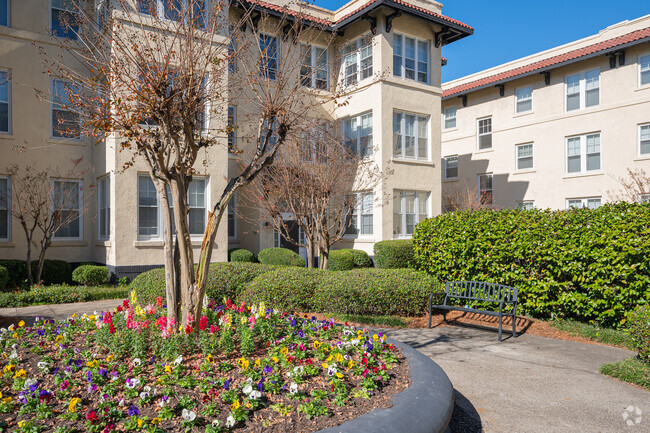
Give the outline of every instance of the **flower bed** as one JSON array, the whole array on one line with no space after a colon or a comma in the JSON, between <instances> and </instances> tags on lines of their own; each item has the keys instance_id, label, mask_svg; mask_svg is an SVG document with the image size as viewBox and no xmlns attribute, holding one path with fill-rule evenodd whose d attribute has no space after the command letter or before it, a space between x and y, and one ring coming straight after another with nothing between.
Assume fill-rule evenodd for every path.
<instances>
[{"instance_id":1,"label":"flower bed","mask_svg":"<svg viewBox=\"0 0 650 433\"><path fill-rule=\"evenodd\" d=\"M392 345L385 344L385 336L324 321L277 312L260 305L208 304L196 330L189 324L168 323L161 298L155 305L140 306L134 296L115 311L71 318L63 322L39 321L31 328L22 323L0 334L0 391L0 428L26 432L191 431L219 432L235 428L239 431L313 431L336 425L386 404L392 396L407 387L408 369L400 352Z\"/></svg>"}]
</instances>

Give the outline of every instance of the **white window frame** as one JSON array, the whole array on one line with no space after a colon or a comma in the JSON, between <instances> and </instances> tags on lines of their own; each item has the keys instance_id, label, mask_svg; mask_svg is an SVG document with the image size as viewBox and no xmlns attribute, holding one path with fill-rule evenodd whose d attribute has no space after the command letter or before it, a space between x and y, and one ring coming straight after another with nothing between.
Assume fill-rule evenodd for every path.
<instances>
[{"instance_id":1,"label":"white window frame","mask_svg":"<svg viewBox=\"0 0 650 433\"><path fill-rule=\"evenodd\" d=\"M639 55L638 60L639 67L638 78L638 87L645 87L650 86L650 80L646 83L642 83L642 76L644 72L648 73L650 78L650 52L645 54ZM644 66L643 62L647 62L647 66Z\"/></svg>"},{"instance_id":2,"label":"white window frame","mask_svg":"<svg viewBox=\"0 0 650 433\"><path fill-rule=\"evenodd\" d=\"M492 150L494 148L493 135L493 127L492 116L486 116L488 117L478 118L476 122L477 128L477 152ZM482 136L487 136L490 135L490 146L482 148L480 146L480 140ZM490 121L490 131L486 133L481 133L481 123L488 120Z\"/></svg>"},{"instance_id":3,"label":"white window frame","mask_svg":"<svg viewBox=\"0 0 650 433\"><path fill-rule=\"evenodd\" d=\"M172 22L178 21L171 18L168 18L165 16L164 3L171 0L150 0L156 3L155 8L155 15L159 19ZM139 14L148 16L152 16L152 14L139 10L140 4L140 0L135 0L135 9ZM185 6L186 4L185 0L180 0L181 6ZM204 10L209 10L206 6ZM204 16L204 22L207 21Z\"/></svg>"},{"instance_id":4,"label":"white window frame","mask_svg":"<svg viewBox=\"0 0 650 433\"><path fill-rule=\"evenodd\" d=\"M602 206L602 197L598 196L591 197L575 198L566 199L566 210L578 208L589 208L589 202L594 201L598 201L598 206L590 209L595 209ZM580 206L571 205L571 202L577 202L577 200L581 202Z\"/></svg>"},{"instance_id":5,"label":"white window frame","mask_svg":"<svg viewBox=\"0 0 650 433\"><path fill-rule=\"evenodd\" d=\"M577 175L581 175L589 173L598 173L602 172L603 168L602 164L603 160L601 135L600 131L586 134L566 137L565 140L565 172L567 176ZM580 171L569 172L569 156L579 156L580 158L581 167ZM599 151L588 153L587 148L587 142L589 137L593 137L598 135ZM569 140L579 139L580 149L580 155L569 155ZM596 169L587 169L587 157L597 153L599 156L599 167Z\"/></svg>"},{"instance_id":6,"label":"white window frame","mask_svg":"<svg viewBox=\"0 0 650 433\"><path fill-rule=\"evenodd\" d=\"M407 213L406 212L406 193L415 193L414 206L414 210L415 210L413 226L415 231L415 227L420 221L420 194L426 194L425 201L426 199L426 208L427 214L426 218L430 218L432 214L431 211L431 191L401 190L397 189L393 191L393 198L394 202L398 197L400 201L400 213L399 213L401 233L395 233L394 222L393 223L393 238L412 238L412 233L408 234L406 229L407 225L406 220ZM395 207L395 203L393 203L393 218L396 218Z\"/></svg>"},{"instance_id":7,"label":"white window frame","mask_svg":"<svg viewBox=\"0 0 650 433\"><path fill-rule=\"evenodd\" d=\"M477 199L478 203L482 205L485 204L490 205L494 203L494 187L493 183L494 179L492 173L485 173L477 175ZM481 187L481 177L485 177L490 179L490 188L483 190ZM481 199L482 192L487 192L490 191L490 199L489 203L483 203Z\"/></svg>"},{"instance_id":8,"label":"white window frame","mask_svg":"<svg viewBox=\"0 0 650 433\"><path fill-rule=\"evenodd\" d=\"M447 180L458 179L459 175L459 156L457 155L452 155L444 157L444 179ZM449 170L448 164L450 159L455 159L456 161L456 175L454 176L448 176L448 168Z\"/></svg>"},{"instance_id":9,"label":"white window frame","mask_svg":"<svg viewBox=\"0 0 650 433\"><path fill-rule=\"evenodd\" d=\"M431 54L430 41L422 39L412 36L398 33L394 33L393 40L393 75L406 80L410 80L427 85L430 84L431 74ZM406 78L406 69L405 62L406 58L405 51L405 44L406 38L412 39L414 40L415 50L414 67L414 78ZM424 62L419 59L419 47L420 43L426 44L426 54L427 58L425 62ZM420 63L426 63L426 81L419 80L420 68ZM395 71L395 59L396 57L400 58L400 71ZM395 46L398 39L400 39L401 53L396 53Z\"/></svg>"},{"instance_id":10,"label":"white window frame","mask_svg":"<svg viewBox=\"0 0 650 433\"><path fill-rule=\"evenodd\" d=\"M7 211L7 237L0 237L0 242L7 242L11 241L12 228L11 225L12 220L11 207L11 179L7 176L0 176L0 179L6 180L7 184L7 202L5 203L0 202L0 209Z\"/></svg>"},{"instance_id":11,"label":"white window frame","mask_svg":"<svg viewBox=\"0 0 650 433\"><path fill-rule=\"evenodd\" d=\"M449 107L444 109L443 116L443 129L446 130L450 130L457 129L457 115L458 107L453 106L455 107ZM447 126L447 122L453 120L453 126ZM453 110L453 116L449 115L450 111Z\"/></svg>"},{"instance_id":12,"label":"white window frame","mask_svg":"<svg viewBox=\"0 0 650 433\"><path fill-rule=\"evenodd\" d=\"M140 205L140 192L139 188L140 178L148 178L153 182L149 174L142 173L138 173L136 185L136 208L137 206L136 224L137 238L143 240L152 240L161 239L163 235L161 229L162 224L161 217L160 197L159 197L154 183L154 190L156 193L156 202L155 206L156 210L156 234L142 234L140 231L140 221L139 216L141 207L146 207L151 208L151 205L145 206Z\"/></svg>"},{"instance_id":13,"label":"white window frame","mask_svg":"<svg viewBox=\"0 0 650 433\"><path fill-rule=\"evenodd\" d=\"M300 72L300 84L306 87L327 91L329 88L329 77L330 73L329 68L329 53L327 47L316 45L300 43L300 50L301 59ZM325 71L325 82L324 86L318 86L318 73L324 69ZM302 64L304 59L302 50L309 50L309 64ZM322 49L324 58L324 68L318 66L318 61L323 59L323 57L319 57L317 51ZM307 68L305 78L309 80L309 85L303 84L303 67ZM304 57L308 57L305 53Z\"/></svg>"},{"instance_id":14,"label":"white window frame","mask_svg":"<svg viewBox=\"0 0 650 433\"><path fill-rule=\"evenodd\" d=\"M600 68L593 69L565 76L565 83L564 85L565 89L564 94L565 112L576 111L599 106L601 103L600 69ZM586 104L587 97L586 96L588 91L594 89L587 89L588 75L598 72L598 103L588 106ZM577 77L579 87L577 92L572 93L572 95L579 93L579 107L574 109L569 110L568 103L569 79L573 78Z\"/></svg>"},{"instance_id":15,"label":"white window frame","mask_svg":"<svg viewBox=\"0 0 650 433\"><path fill-rule=\"evenodd\" d=\"M521 172L530 171L535 169L534 146L534 142L530 142L526 143L523 143L515 145L515 156L516 160L515 169L516 172ZM519 155L519 150L525 146L530 146L532 150L530 155L522 156ZM532 163L531 167L520 168L520 160L530 158Z\"/></svg>"},{"instance_id":16,"label":"white window frame","mask_svg":"<svg viewBox=\"0 0 650 433\"><path fill-rule=\"evenodd\" d=\"M97 232L98 240L103 241L108 241L111 237L111 217L110 219L111 208L110 204L111 200L111 182L110 173L99 178L97 182L97 194L98 200L97 207L98 211L97 222L98 231ZM104 213L104 227L103 227L105 234L102 236L102 226L100 214Z\"/></svg>"},{"instance_id":17,"label":"white window frame","mask_svg":"<svg viewBox=\"0 0 650 433\"><path fill-rule=\"evenodd\" d=\"M75 179L51 179L50 183L51 191L50 205L51 205L50 213L52 214L54 210L54 197L55 185L57 182L74 183L78 183L78 206L77 210L79 214L78 216L79 222L79 237L66 237L56 236L55 232L52 237L52 241L78 241L83 240L84 231L83 204L83 180ZM72 209L66 209L69 211Z\"/></svg>"},{"instance_id":18,"label":"white window frame","mask_svg":"<svg viewBox=\"0 0 650 433\"><path fill-rule=\"evenodd\" d=\"M11 27L11 0L6 0L6 6L7 20L6 27Z\"/></svg>"},{"instance_id":19,"label":"white window frame","mask_svg":"<svg viewBox=\"0 0 650 433\"><path fill-rule=\"evenodd\" d=\"M12 89L11 70L2 68L0 68L0 73L6 73L7 99L8 100L4 101L0 100L0 103L7 103L7 119L8 123L7 127L7 131L0 131L0 135L12 135Z\"/></svg>"},{"instance_id":20,"label":"white window frame","mask_svg":"<svg viewBox=\"0 0 650 433\"><path fill-rule=\"evenodd\" d=\"M650 123L645 123L647 124L640 124L638 127L638 146L637 148L638 152L638 156L650 156L650 136L648 140L642 140L643 136L642 135L644 127L649 129L649 135L650 133ZM648 141L649 151L647 152L642 152L642 144L644 141Z\"/></svg>"},{"instance_id":21,"label":"white window frame","mask_svg":"<svg viewBox=\"0 0 650 433\"><path fill-rule=\"evenodd\" d=\"M523 87L515 89L515 114L532 113L534 108L533 103L533 85ZM519 106L521 102L522 103L526 103L530 101L530 108L525 110L520 110ZM530 97L524 97L520 99L520 91L522 94L525 90L530 92Z\"/></svg>"},{"instance_id":22,"label":"white window frame","mask_svg":"<svg viewBox=\"0 0 650 433\"><path fill-rule=\"evenodd\" d=\"M280 50L280 43L279 39L276 35L264 33L260 33L258 37L258 49L260 50L259 69L259 76L265 79L273 81L277 81L278 70L278 66ZM276 46L274 55L275 61L275 68L272 75L264 72L263 66L268 59L273 57L266 57L266 50L263 54L261 44L262 38L268 38L275 39L275 46ZM267 71L271 71L270 69Z\"/></svg>"},{"instance_id":23,"label":"white window frame","mask_svg":"<svg viewBox=\"0 0 650 433\"><path fill-rule=\"evenodd\" d=\"M430 161L431 148L430 127L430 116L405 111L393 110L393 158L400 159L417 160ZM412 116L415 118L414 129L414 145L413 156L406 156L406 116ZM425 122L426 140L426 156L422 157L419 155L420 125L421 118ZM400 141L401 154L398 155L394 146L395 142L395 134ZM396 133L395 128L395 122L396 116L400 116L400 129L399 133Z\"/></svg>"},{"instance_id":24,"label":"white window frame","mask_svg":"<svg viewBox=\"0 0 650 433\"><path fill-rule=\"evenodd\" d=\"M353 140L347 140L346 129L346 123L355 120L357 124L356 131L356 148L357 156L364 158L372 157L374 153L374 128L373 111L368 111L342 119L343 127L343 137L344 143L347 147L347 142ZM363 124L363 119L370 115L370 134L362 136ZM361 141L362 137L367 137L371 137L371 145L368 145L365 155L361 153Z\"/></svg>"},{"instance_id":25,"label":"white window frame","mask_svg":"<svg viewBox=\"0 0 650 433\"><path fill-rule=\"evenodd\" d=\"M522 210L531 210L535 208L535 202L532 200L524 200L517 202L517 209Z\"/></svg>"},{"instance_id":26,"label":"white window frame","mask_svg":"<svg viewBox=\"0 0 650 433\"><path fill-rule=\"evenodd\" d=\"M374 235L374 195L372 191L363 191L354 193L355 199L355 204L350 217L352 221L346 230L345 236L347 237L360 238L372 238ZM372 218L372 223L370 226L370 233L365 233L364 234L361 216L364 215L370 215ZM364 205L364 198L370 196L370 212ZM347 231L353 227L356 227L358 233L348 233Z\"/></svg>"},{"instance_id":27,"label":"white window frame","mask_svg":"<svg viewBox=\"0 0 650 433\"><path fill-rule=\"evenodd\" d=\"M373 39L371 34L365 34L345 45L343 50L342 69L342 79L343 87L353 86L373 76ZM352 56L355 58L354 65L356 65L356 71L354 76L354 80L348 80L348 76L352 78L352 74L348 75L346 72L347 64L347 59ZM370 68L363 69L369 71L367 76L362 77L362 60L366 60L369 59ZM370 54L362 58L363 49L368 47ZM354 47L347 52L348 48L354 46ZM368 44L364 44L364 41L368 41Z\"/></svg>"},{"instance_id":28,"label":"white window frame","mask_svg":"<svg viewBox=\"0 0 650 433\"><path fill-rule=\"evenodd\" d=\"M59 104L55 102L55 83L59 82L63 83L68 86L76 86L78 90L80 88L79 84L66 80L55 79L51 79L50 86L52 96L52 100L50 104L50 138L54 140L60 140L80 142L84 139L81 133L81 123L79 126L79 137L59 137L54 135L54 112L55 110L73 113L79 117L78 121L80 122L80 117L78 113L71 109L55 108ZM66 93L66 99L68 96Z\"/></svg>"},{"instance_id":29,"label":"white window frame","mask_svg":"<svg viewBox=\"0 0 650 433\"><path fill-rule=\"evenodd\" d=\"M193 175L192 183L195 180L202 180L204 183L204 189L203 193L204 197L204 209L203 213L204 217L204 221L203 230L199 233L190 233L190 237L193 239L203 238L204 233L208 222L209 213L210 197L210 186L209 177L205 176ZM188 231L189 229L189 222L190 210L191 208L200 209L200 207L193 206L195 207L190 206L189 199L189 184L188 187L188 195L187 197L188 201L187 205L188 213L187 217L188 219Z\"/></svg>"},{"instance_id":30,"label":"white window frame","mask_svg":"<svg viewBox=\"0 0 650 433\"><path fill-rule=\"evenodd\" d=\"M54 35L54 30L52 25L53 23L53 9L62 10L71 13L71 11L57 7L54 7L53 0L49 0L49 23L48 21L49 32L51 35L60 39L65 39L65 36L60 36ZM78 36L74 39L71 38L70 40L77 40L81 38L81 33L82 29L79 24L76 34ZM80 0L65 0L76 3L77 7L80 5ZM74 14L78 16L78 13Z\"/></svg>"}]
</instances>

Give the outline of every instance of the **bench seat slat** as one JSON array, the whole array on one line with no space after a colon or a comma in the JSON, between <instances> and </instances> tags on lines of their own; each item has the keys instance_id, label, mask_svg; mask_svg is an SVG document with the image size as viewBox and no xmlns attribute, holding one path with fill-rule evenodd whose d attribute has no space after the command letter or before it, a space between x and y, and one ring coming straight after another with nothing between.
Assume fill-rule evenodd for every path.
<instances>
[{"instance_id":1,"label":"bench seat slat","mask_svg":"<svg viewBox=\"0 0 650 433\"><path fill-rule=\"evenodd\" d=\"M485 310L481 310L470 308L461 307L445 305L433 305L432 308L437 309L453 310L458 311L463 311L473 313L484 314L493 316L497 316L500 314L497 312Z\"/></svg>"}]
</instances>

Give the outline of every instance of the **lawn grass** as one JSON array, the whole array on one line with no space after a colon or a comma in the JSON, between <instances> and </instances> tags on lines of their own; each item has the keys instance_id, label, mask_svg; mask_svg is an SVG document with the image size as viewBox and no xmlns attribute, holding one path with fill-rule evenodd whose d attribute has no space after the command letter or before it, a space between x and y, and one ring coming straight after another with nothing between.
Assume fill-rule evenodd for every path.
<instances>
[{"instance_id":1,"label":"lawn grass","mask_svg":"<svg viewBox=\"0 0 650 433\"><path fill-rule=\"evenodd\" d=\"M560 330L567 332L572 335L581 337L606 344L634 350L634 348L631 337L626 331L607 328L592 324L588 324L570 320L562 319L556 319L549 322L552 326Z\"/></svg>"},{"instance_id":2,"label":"lawn grass","mask_svg":"<svg viewBox=\"0 0 650 433\"><path fill-rule=\"evenodd\" d=\"M627 382L635 384L650 390L650 364L644 362L637 358L629 358L619 362L604 364L600 369L601 373L621 380Z\"/></svg>"},{"instance_id":3,"label":"lawn grass","mask_svg":"<svg viewBox=\"0 0 650 433\"><path fill-rule=\"evenodd\" d=\"M351 314L339 314L333 313L327 315L339 321L346 322L352 322L372 326L406 327L407 327L407 323L403 318L395 316L374 316Z\"/></svg>"}]
</instances>

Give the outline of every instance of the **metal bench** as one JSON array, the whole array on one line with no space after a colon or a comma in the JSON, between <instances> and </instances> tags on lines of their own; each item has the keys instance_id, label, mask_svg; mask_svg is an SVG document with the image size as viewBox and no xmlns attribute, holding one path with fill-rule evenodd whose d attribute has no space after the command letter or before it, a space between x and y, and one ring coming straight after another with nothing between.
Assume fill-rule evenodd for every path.
<instances>
[{"instance_id":1,"label":"metal bench","mask_svg":"<svg viewBox=\"0 0 650 433\"><path fill-rule=\"evenodd\" d=\"M445 296L443 304L432 306L432 298L437 293L431 293L429 297L429 328L431 328L432 308L445 310L443 314L443 319L446 323L446 310L453 310L496 316L499 318L498 337L500 343L502 339L502 316L512 316L512 336L516 338L516 315L517 297L518 293L517 288L492 283L472 281L456 281L452 282L447 282L445 288ZM463 299L473 301L479 301L494 302L499 304L499 308L498 312L448 305L449 299ZM512 312L507 312L503 311L505 305L512 305Z\"/></svg>"}]
</instances>

